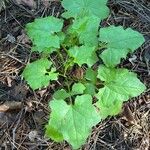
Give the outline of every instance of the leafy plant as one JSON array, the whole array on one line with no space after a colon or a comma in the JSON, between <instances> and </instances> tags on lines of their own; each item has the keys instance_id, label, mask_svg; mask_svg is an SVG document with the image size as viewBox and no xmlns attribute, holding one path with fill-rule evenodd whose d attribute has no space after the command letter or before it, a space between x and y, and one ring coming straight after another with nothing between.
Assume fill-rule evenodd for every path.
<instances>
[{"instance_id":1,"label":"leafy plant","mask_svg":"<svg viewBox=\"0 0 150 150\"><path fill-rule=\"evenodd\" d=\"M50 105L51 111L49 122L46 126L46 136L58 142L65 140L72 145L73 149L77 149L86 142L87 137L91 133L92 127L99 123L101 120L111 116L117 115L121 110L123 102L139 95L146 89L145 85L138 79L136 74L126 69L121 69L117 67L122 58L126 58L128 53L132 53L133 52L144 43L144 37L138 32L130 28L125 29L121 26L116 27L112 25L108 27L103 27L99 26L101 20L107 17L109 13L108 7L106 6L107 0L99 0L95 1L87 0L63 0L62 4L66 11L62 15L63 19L59 19L52 16L36 19L34 22L27 24L26 29L28 35L32 41L33 44L32 51L36 51L40 53L41 58L27 65L22 75L33 90L47 86L48 86L50 81L53 82L62 78L64 82L62 84L63 86L54 92ZM68 21L71 23L67 26L63 25L64 21ZM101 64L94 68L95 64ZM52 61L54 55L56 59ZM74 68L76 69L76 73L74 73ZM78 75L77 79L74 75Z\"/></svg>"}]
</instances>

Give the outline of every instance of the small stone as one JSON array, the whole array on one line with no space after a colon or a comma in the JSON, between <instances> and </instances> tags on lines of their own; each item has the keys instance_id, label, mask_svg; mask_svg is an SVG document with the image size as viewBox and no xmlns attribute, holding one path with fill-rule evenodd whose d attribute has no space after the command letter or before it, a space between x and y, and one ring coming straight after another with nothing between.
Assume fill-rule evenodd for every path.
<instances>
[{"instance_id":1,"label":"small stone","mask_svg":"<svg viewBox=\"0 0 150 150\"><path fill-rule=\"evenodd\" d=\"M11 43L15 43L16 40L14 36L10 34L7 34L7 38L6 36L7 41Z\"/></svg>"},{"instance_id":2,"label":"small stone","mask_svg":"<svg viewBox=\"0 0 150 150\"><path fill-rule=\"evenodd\" d=\"M30 140L30 141L34 142L38 137L38 132L35 130L31 131L28 135L28 136Z\"/></svg>"}]
</instances>

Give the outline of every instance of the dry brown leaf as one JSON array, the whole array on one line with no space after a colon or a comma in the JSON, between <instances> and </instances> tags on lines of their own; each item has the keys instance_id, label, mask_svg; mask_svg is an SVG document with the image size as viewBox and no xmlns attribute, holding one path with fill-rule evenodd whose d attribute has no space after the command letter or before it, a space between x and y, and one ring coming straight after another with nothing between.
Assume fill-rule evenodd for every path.
<instances>
[{"instance_id":1,"label":"dry brown leaf","mask_svg":"<svg viewBox=\"0 0 150 150\"><path fill-rule=\"evenodd\" d=\"M21 33L22 34L18 36L17 39L18 42L23 44L27 44L31 42L30 41L27 35L23 30Z\"/></svg>"},{"instance_id":2,"label":"dry brown leaf","mask_svg":"<svg viewBox=\"0 0 150 150\"><path fill-rule=\"evenodd\" d=\"M60 2L60 0L42 0L42 2Z\"/></svg>"},{"instance_id":3,"label":"dry brown leaf","mask_svg":"<svg viewBox=\"0 0 150 150\"><path fill-rule=\"evenodd\" d=\"M50 2L60 2L60 0L43 0L41 1L42 3L45 7L49 7L50 6Z\"/></svg>"},{"instance_id":4,"label":"dry brown leaf","mask_svg":"<svg viewBox=\"0 0 150 150\"><path fill-rule=\"evenodd\" d=\"M8 101L6 102L1 105L0 106L0 112L7 112L19 110L22 108L22 103L20 102L12 101Z\"/></svg>"},{"instance_id":5,"label":"dry brown leaf","mask_svg":"<svg viewBox=\"0 0 150 150\"><path fill-rule=\"evenodd\" d=\"M44 97L42 96L46 93L47 89L42 89L44 90L39 90L38 93L40 96L40 97Z\"/></svg>"},{"instance_id":6,"label":"dry brown leaf","mask_svg":"<svg viewBox=\"0 0 150 150\"><path fill-rule=\"evenodd\" d=\"M36 7L36 2L33 0L14 0L17 4L22 5L24 5L30 7L31 9L35 9Z\"/></svg>"},{"instance_id":7,"label":"dry brown leaf","mask_svg":"<svg viewBox=\"0 0 150 150\"><path fill-rule=\"evenodd\" d=\"M123 111L122 115L123 113L123 117L125 117L125 120L128 121L129 124L132 125L136 123L136 122L133 115L132 111L130 110L129 106L125 105Z\"/></svg>"},{"instance_id":8,"label":"dry brown leaf","mask_svg":"<svg viewBox=\"0 0 150 150\"><path fill-rule=\"evenodd\" d=\"M83 79L84 71L81 67L77 67L73 68L73 69L71 73L74 78L79 79Z\"/></svg>"},{"instance_id":9,"label":"dry brown leaf","mask_svg":"<svg viewBox=\"0 0 150 150\"><path fill-rule=\"evenodd\" d=\"M12 85L12 78L10 77L6 77L6 79L8 87L11 87Z\"/></svg>"},{"instance_id":10,"label":"dry brown leaf","mask_svg":"<svg viewBox=\"0 0 150 150\"><path fill-rule=\"evenodd\" d=\"M46 116L46 115L43 110L39 109L41 110L35 111L35 113L33 114L35 122L39 125L41 125L45 123L44 117Z\"/></svg>"}]
</instances>

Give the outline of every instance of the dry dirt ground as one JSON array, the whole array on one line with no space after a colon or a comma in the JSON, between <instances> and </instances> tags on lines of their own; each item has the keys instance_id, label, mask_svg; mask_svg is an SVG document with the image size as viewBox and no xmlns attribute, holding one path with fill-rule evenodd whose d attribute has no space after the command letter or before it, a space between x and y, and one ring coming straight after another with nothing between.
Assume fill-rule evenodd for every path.
<instances>
[{"instance_id":1,"label":"dry dirt ground","mask_svg":"<svg viewBox=\"0 0 150 150\"><path fill-rule=\"evenodd\" d=\"M58 16L63 10L58 1L49 2L40 0L32 1L34 0L9 0L5 1L1 0L0 5L0 150L13 150L11 149L20 150L71 150L70 146L65 142L59 144L45 138L44 137L44 126L47 121L49 115L48 102L51 96L58 84L51 84L48 88L36 91L32 91L20 76L24 68L29 61L38 58L38 53L31 54L30 48L31 44L25 33L24 28L26 24L41 16L47 16L51 15ZM88 139L86 144L81 148L84 150L146 150L150 149L150 77L149 73L150 59L150 0L109 0L108 5L111 10L111 13L109 17L100 24L103 26L110 25L121 25L125 27L130 27L137 30L143 34L146 40L145 44L141 47L133 54L128 56L127 60L123 60L119 67L125 67L137 73L139 78L147 85L147 91L140 96L131 100L123 105L123 111L118 116L106 119L95 127L91 135ZM3 108L4 104L9 106L7 108Z\"/></svg>"}]
</instances>

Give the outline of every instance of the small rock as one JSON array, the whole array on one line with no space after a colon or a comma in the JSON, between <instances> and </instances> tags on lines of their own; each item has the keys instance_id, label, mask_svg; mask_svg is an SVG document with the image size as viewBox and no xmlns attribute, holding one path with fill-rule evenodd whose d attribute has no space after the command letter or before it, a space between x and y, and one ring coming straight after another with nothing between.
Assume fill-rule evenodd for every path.
<instances>
[{"instance_id":1,"label":"small rock","mask_svg":"<svg viewBox=\"0 0 150 150\"><path fill-rule=\"evenodd\" d=\"M7 34L6 40L11 43L15 43L16 40L14 36L10 34Z\"/></svg>"},{"instance_id":2,"label":"small rock","mask_svg":"<svg viewBox=\"0 0 150 150\"><path fill-rule=\"evenodd\" d=\"M31 142L34 142L39 136L37 131L35 130L31 131L28 135L28 136Z\"/></svg>"}]
</instances>

